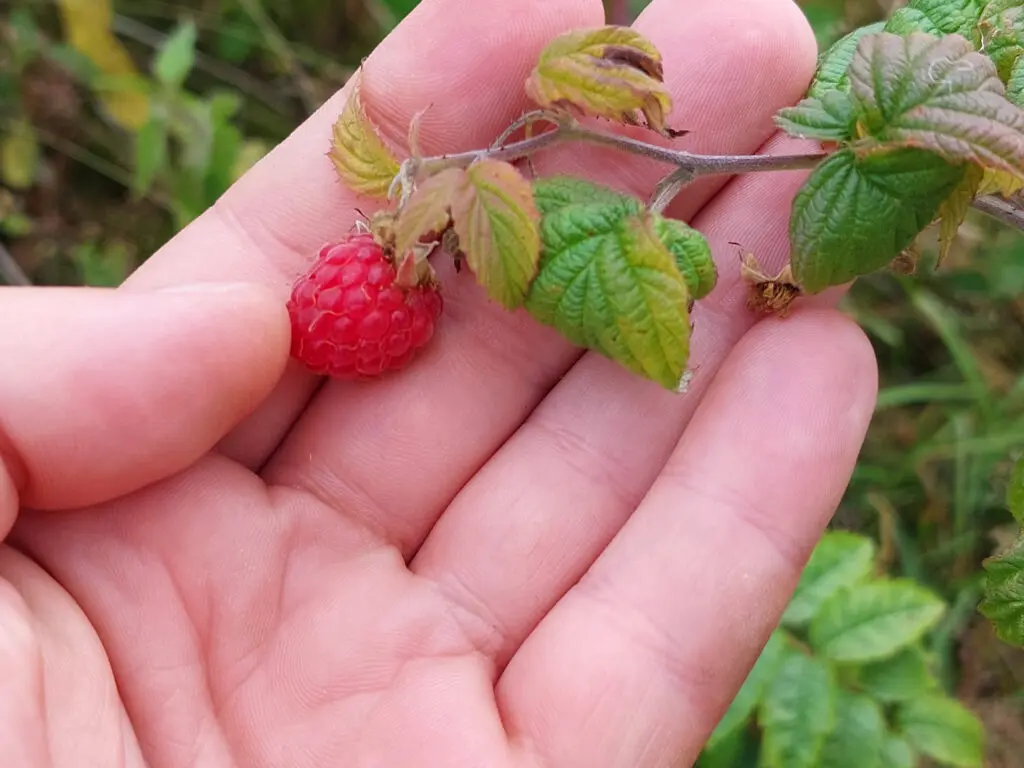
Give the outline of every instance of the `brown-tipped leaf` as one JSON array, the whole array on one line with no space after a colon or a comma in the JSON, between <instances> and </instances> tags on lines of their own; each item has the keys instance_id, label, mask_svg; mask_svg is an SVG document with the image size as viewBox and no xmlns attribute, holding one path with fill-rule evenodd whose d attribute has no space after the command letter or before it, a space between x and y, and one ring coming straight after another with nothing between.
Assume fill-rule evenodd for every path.
<instances>
[{"instance_id":1,"label":"brown-tipped leaf","mask_svg":"<svg viewBox=\"0 0 1024 768\"><path fill-rule=\"evenodd\" d=\"M534 203L531 184L511 164L486 158L474 163L466 169L450 168L428 178L418 186L399 214L396 226L395 251L403 255L424 238L440 239L442 231L451 225L458 239L458 247L478 280L493 300L510 309L522 304L537 269L540 253L539 214Z\"/></svg>"},{"instance_id":2,"label":"brown-tipped leaf","mask_svg":"<svg viewBox=\"0 0 1024 768\"><path fill-rule=\"evenodd\" d=\"M631 123L637 111L642 113L648 127L664 135L674 134L665 124L672 105L669 93L663 82L663 65L661 55L654 45L631 28L611 25L597 28L569 32L555 38L541 53L537 64L526 82L526 94L542 108L571 107L585 114Z\"/></svg>"},{"instance_id":3,"label":"brown-tipped leaf","mask_svg":"<svg viewBox=\"0 0 1024 768\"><path fill-rule=\"evenodd\" d=\"M954 33L940 38L916 31L904 37L887 32L863 37L848 71L860 129L865 137L855 145L859 156L889 151L897 147L926 149L953 163L970 163L1024 178L1024 111L1007 100L1005 88L991 59L974 50L967 40Z\"/></svg>"},{"instance_id":4,"label":"brown-tipped leaf","mask_svg":"<svg viewBox=\"0 0 1024 768\"><path fill-rule=\"evenodd\" d=\"M378 133L366 114L360 98L360 84L357 80L333 128L332 148L328 154L339 176L346 186L356 193L375 198L385 199L394 178L400 170L400 164Z\"/></svg>"},{"instance_id":5,"label":"brown-tipped leaf","mask_svg":"<svg viewBox=\"0 0 1024 768\"><path fill-rule=\"evenodd\" d=\"M449 168L429 177L419 184L399 212L394 227L395 242L394 249L399 259L406 255L422 239L440 239L441 232L450 224L450 211L453 200L461 195L467 183L465 170L460 168Z\"/></svg>"}]
</instances>

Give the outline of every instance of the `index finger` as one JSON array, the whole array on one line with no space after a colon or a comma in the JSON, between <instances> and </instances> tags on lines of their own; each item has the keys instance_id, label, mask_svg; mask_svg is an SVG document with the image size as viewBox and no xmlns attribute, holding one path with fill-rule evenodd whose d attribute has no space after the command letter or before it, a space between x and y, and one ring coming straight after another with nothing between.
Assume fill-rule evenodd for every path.
<instances>
[{"instance_id":1,"label":"index finger","mask_svg":"<svg viewBox=\"0 0 1024 768\"><path fill-rule=\"evenodd\" d=\"M377 47L363 65L360 88L368 115L389 143L404 151L407 128L414 114L430 104L422 119L419 138L424 153L454 152L486 146L512 120L522 112L526 102L522 86L541 48L554 36L574 26L593 24L604 15L598 0L519 0L489 4L466 0L425 0ZM140 267L123 286L128 290L145 290L177 283L215 281L256 281L273 287L285 299L292 283L320 245L349 231L357 216L356 207L368 215L377 205L352 193L340 181L325 154L330 149L332 125L353 88L351 80L209 209ZM260 465L302 409L318 380L294 364L266 404L227 444L228 452L251 466Z\"/></svg>"}]
</instances>

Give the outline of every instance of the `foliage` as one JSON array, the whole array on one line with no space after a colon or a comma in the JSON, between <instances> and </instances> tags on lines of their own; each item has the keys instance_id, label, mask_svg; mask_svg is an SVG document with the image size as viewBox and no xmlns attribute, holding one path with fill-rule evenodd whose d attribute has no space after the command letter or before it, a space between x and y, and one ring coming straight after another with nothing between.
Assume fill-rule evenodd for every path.
<instances>
[{"instance_id":1,"label":"foliage","mask_svg":"<svg viewBox=\"0 0 1024 768\"><path fill-rule=\"evenodd\" d=\"M999 636L1008 643L1024 648L1024 456L1017 461L1007 489L1007 503L1013 516L1022 527L1013 545L1004 553L987 559L984 564L987 575L984 598L978 609L994 623Z\"/></svg>"},{"instance_id":2,"label":"foliage","mask_svg":"<svg viewBox=\"0 0 1024 768\"><path fill-rule=\"evenodd\" d=\"M939 596L913 582L875 574L876 547L871 538L834 530L824 535L811 557L787 609L782 626L774 632L740 690L706 744L698 765L702 767L755 764L763 768L885 768L917 765L925 756L942 765L967 767L983 765L984 730L976 715L942 690L926 640L948 609ZM735 761L737 755L745 753L748 760Z\"/></svg>"},{"instance_id":3,"label":"foliage","mask_svg":"<svg viewBox=\"0 0 1024 768\"><path fill-rule=\"evenodd\" d=\"M626 142L582 126L575 117L589 116L647 128L663 136L679 135L665 121L671 109L661 54L653 44L633 29L610 25L557 35L540 53L523 89L540 109L513 124L492 147L454 156L397 158L382 142L362 107L356 86L336 124L332 159L342 180L352 189L387 202L398 186L402 194L376 232L401 260L413 244L454 242L491 298L510 310L522 307L573 342L603 354L669 389L680 389L685 377L691 335L689 310L695 300L682 276L692 269L686 256L677 262L655 225L660 213L685 184L700 175L729 169L693 154L667 154L641 141ZM933 220L942 219L944 243L949 241L985 182L1009 194L1024 185L1024 110L1009 100L994 59L974 47L983 25L981 10L957 14L955 30L939 29L929 15L903 14L899 34L878 27L845 36L823 55L811 95L778 115L779 126L794 135L825 140L833 150L824 156L791 158L791 167L816 165L794 201L790 225L791 267L779 277L754 283L790 283L792 295L817 293L886 267L914 242ZM512 163L561 139L592 140L676 164L647 202L602 188L559 182L552 195L549 179L533 180L535 202L523 194L527 179ZM503 141L521 127L538 122L554 126L547 134L508 144ZM486 210L474 174L488 178L487 196L499 202L499 221ZM748 170L771 170L773 166L748 163ZM702 241L696 257L703 260L709 246ZM785 312L789 301L767 305ZM700 233L691 232L688 242L701 242ZM393 227L404 234L397 242L391 235Z\"/></svg>"}]
</instances>

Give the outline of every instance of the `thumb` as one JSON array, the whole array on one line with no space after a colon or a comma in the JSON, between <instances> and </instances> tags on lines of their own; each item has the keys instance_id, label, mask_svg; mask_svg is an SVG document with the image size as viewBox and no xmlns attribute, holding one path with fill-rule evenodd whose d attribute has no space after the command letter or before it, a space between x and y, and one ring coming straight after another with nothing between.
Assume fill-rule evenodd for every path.
<instances>
[{"instance_id":1,"label":"thumb","mask_svg":"<svg viewBox=\"0 0 1024 768\"><path fill-rule=\"evenodd\" d=\"M0 538L14 519L2 519L10 501L41 509L82 507L131 492L184 468L215 446L218 440L267 396L284 370L288 356L288 322L283 303L267 290L255 285L210 284L143 293L93 288L0 288Z\"/></svg>"}]
</instances>

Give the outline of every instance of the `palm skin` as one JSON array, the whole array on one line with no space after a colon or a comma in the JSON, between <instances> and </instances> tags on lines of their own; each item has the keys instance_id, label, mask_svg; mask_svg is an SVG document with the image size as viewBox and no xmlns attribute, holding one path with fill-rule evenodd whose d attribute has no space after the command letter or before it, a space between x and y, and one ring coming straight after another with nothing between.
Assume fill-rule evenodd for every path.
<instances>
[{"instance_id":1,"label":"palm skin","mask_svg":"<svg viewBox=\"0 0 1024 768\"><path fill-rule=\"evenodd\" d=\"M118 289L3 289L1 317L19 325L0 336L0 487L0 615L0 752L9 768L413 766L657 767L692 763L780 616L806 558L845 488L874 405L876 375L870 347L858 329L825 304L757 324L745 311L729 240L781 262L790 199L804 175L791 173L695 183L669 210L706 232L720 260L720 286L696 311L694 391L678 398L568 344L527 317L494 309L467 275L439 266L447 309L434 342L410 369L372 384L318 383L289 361L284 295L314 248L350 228L358 204L336 182L323 154L344 91ZM366 63L362 91L372 117L398 143L411 116L428 103L421 140L428 153L482 147L525 107L520 86L542 44L565 29L604 22L595 0L512 0L484 8L467 0L426 0ZM792 151L798 143L772 136L771 114L801 96L814 65L814 40L789 0L730 2L656 0L636 25L661 48L688 149L711 152ZM538 160L538 172L572 171L645 195L663 169L603 152L558 151Z\"/></svg>"}]
</instances>

